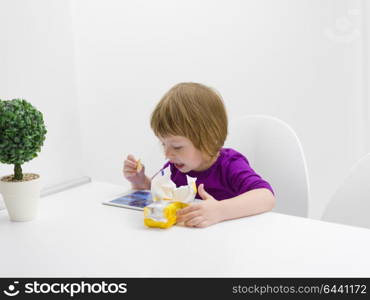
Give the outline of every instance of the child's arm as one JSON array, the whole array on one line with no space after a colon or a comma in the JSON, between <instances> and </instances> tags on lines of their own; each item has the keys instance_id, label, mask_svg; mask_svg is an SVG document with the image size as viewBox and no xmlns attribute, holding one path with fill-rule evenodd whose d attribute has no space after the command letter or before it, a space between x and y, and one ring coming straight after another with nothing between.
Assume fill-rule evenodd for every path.
<instances>
[{"instance_id":1,"label":"child's arm","mask_svg":"<svg viewBox=\"0 0 370 300\"><path fill-rule=\"evenodd\" d=\"M145 174L145 167L141 164L140 159L138 162L132 155L128 155L124 162L123 171L124 176L127 180L131 182L132 188L132 189L136 189L141 190L148 189L148 191L151 187L151 181Z\"/></svg>"},{"instance_id":2,"label":"child's arm","mask_svg":"<svg viewBox=\"0 0 370 300\"><path fill-rule=\"evenodd\" d=\"M143 190L150 190L151 188L151 179L146 176L145 177L143 183L140 184L136 184L132 183L132 189Z\"/></svg>"},{"instance_id":3,"label":"child's arm","mask_svg":"<svg viewBox=\"0 0 370 300\"><path fill-rule=\"evenodd\" d=\"M215 200L212 196L205 191L202 183L197 191L204 201L205 202L194 204L179 211L178 212L178 222L184 222L185 226L198 227L205 227L225 220L234 219L257 214L269 211L274 207L275 202L275 198L271 191L265 188L251 190L236 197L220 201Z\"/></svg>"},{"instance_id":4,"label":"child's arm","mask_svg":"<svg viewBox=\"0 0 370 300\"><path fill-rule=\"evenodd\" d=\"M275 197L269 189L263 188L251 190L236 197L221 201L219 201L220 207L221 221L238 218L259 214L265 212L272 210L275 204Z\"/></svg>"}]
</instances>

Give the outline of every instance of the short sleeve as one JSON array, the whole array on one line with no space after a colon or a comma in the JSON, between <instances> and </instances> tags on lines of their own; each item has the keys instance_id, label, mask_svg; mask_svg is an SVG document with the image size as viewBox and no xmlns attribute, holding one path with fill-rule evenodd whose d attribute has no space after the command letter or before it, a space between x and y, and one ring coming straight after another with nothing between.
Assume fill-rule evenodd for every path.
<instances>
[{"instance_id":1,"label":"short sleeve","mask_svg":"<svg viewBox=\"0 0 370 300\"><path fill-rule=\"evenodd\" d=\"M256 189L265 188L269 190L274 194L273 190L270 184L266 181L251 168L247 159L243 156L239 156L231 161L228 166L229 176L229 183L231 188L237 196L239 195L252 190Z\"/></svg>"}]
</instances>

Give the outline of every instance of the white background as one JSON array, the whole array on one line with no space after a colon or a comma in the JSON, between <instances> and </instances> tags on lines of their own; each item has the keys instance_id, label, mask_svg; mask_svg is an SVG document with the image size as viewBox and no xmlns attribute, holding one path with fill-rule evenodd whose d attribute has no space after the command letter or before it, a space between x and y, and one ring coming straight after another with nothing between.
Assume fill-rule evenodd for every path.
<instances>
[{"instance_id":1,"label":"white background","mask_svg":"<svg viewBox=\"0 0 370 300\"><path fill-rule=\"evenodd\" d=\"M27 100L43 113L45 123L47 131L46 139L38 157L22 165L23 172L40 173L42 182L45 188L67 181L82 177L84 175L83 164L81 163L82 153L77 93L76 88L73 39L71 21L71 13L67 2L61 1L42 1L0 0L0 99L5 100L16 98L22 98ZM0 164L0 175L6 175L13 172L13 165Z\"/></svg>"},{"instance_id":2,"label":"white background","mask_svg":"<svg viewBox=\"0 0 370 300\"><path fill-rule=\"evenodd\" d=\"M131 152L142 159L150 176L165 162L160 147L149 126L150 113L163 94L174 84L184 81L200 82L215 88L223 95L230 118L247 114L266 114L278 117L290 124L300 137L306 154L311 184L310 218L319 218L326 204L353 164L368 151L368 57L368 26L364 21L369 14L364 0L272 0L172 1L168 0L142 1L103 0L75 1L40 0L26 1L0 0L0 98L24 97L43 110L49 131L47 141L38 160L51 161L55 163L42 170L50 176L72 177L86 174L96 179L119 184L124 184L121 171L124 157Z\"/></svg>"}]
</instances>

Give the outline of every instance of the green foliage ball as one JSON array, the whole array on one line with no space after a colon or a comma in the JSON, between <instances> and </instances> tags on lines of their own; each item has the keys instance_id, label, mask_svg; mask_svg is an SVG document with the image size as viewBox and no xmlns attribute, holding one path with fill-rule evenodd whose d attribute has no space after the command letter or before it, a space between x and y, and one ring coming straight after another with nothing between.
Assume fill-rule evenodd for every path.
<instances>
[{"instance_id":1,"label":"green foliage ball","mask_svg":"<svg viewBox=\"0 0 370 300\"><path fill-rule=\"evenodd\" d=\"M7 164L18 164L20 165L37 157L37 153L40 152L47 132L44 122L42 113L35 108L30 103L23 99L14 99L12 100L0 100L0 162Z\"/></svg>"}]
</instances>

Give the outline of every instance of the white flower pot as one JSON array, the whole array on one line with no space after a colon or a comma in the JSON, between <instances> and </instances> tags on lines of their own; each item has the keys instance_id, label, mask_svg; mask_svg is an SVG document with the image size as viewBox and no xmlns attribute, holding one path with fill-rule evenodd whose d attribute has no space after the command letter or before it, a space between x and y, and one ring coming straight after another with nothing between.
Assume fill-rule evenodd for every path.
<instances>
[{"instance_id":1,"label":"white flower pot","mask_svg":"<svg viewBox=\"0 0 370 300\"><path fill-rule=\"evenodd\" d=\"M40 181L40 177L32 180L19 182L9 182L0 180L0 192L3 196L5 205L9 214L10 220L15 221L28 221L33 220L36 216L38 212L38 206L40 195L41 186Z\"/></svg>"}]
</instances>

